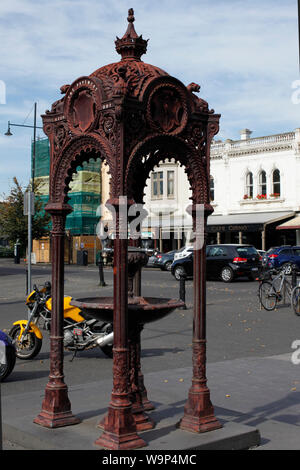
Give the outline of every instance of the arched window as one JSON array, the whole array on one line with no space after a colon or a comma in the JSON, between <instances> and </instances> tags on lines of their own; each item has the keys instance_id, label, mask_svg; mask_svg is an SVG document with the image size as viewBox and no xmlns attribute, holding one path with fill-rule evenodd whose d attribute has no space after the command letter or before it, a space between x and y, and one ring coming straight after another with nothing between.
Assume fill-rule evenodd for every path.
<instances>
[{"instance_id":1,"label":"arched window","mask_svg":"<svg viewBox=\"0 0 300 470\"><path fill-rule=\"evenodd\" d=\"M280 171L277 169L275 169L272 174L273 196L278 197L279 197L281 192L280 175Z\"/></svg>"},{"instance_id":2,"label":"arched window","mask_svg":"<svg viewBox=\"0 0 300 470\"><path fill-rule=\"evenodd\" d=\"M246 188L245 195L248 197L252 198L253 196L253 176L252 172L248 172L246 176Z\"/></svg>"},{"instance_id":3,"label":"arched window","mask_svg":"<svg viewBox=\"0 0 300 470\"><path fill-rule=\"evenodd\" d=\"M258 191L259 195L266 195L267 193L267 188L266 173L263 169L259 174L259 178Z\"/></svg>"},{"instance_id":4,"label":"arched window","mask_svg":"<svg viewBox=\"0 0 300 470\"><path fill-rule=\"evenodd\" d=\"M215 194L214 194L215 192L214 183L214 179L211 175L210 178L210 201L214 201Z\"/></svg>"}]
</instances>

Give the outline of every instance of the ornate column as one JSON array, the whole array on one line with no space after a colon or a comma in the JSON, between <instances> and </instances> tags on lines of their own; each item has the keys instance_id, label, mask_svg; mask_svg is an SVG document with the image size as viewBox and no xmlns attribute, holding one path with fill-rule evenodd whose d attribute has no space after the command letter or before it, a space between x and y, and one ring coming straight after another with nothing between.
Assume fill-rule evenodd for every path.
<instances>
[{"instance_id":1,"label":"ornate column","mask_svg":"<svg viewBox=\"0 0 300 470\"><path fill-rule=\"evenodd\" d=\"M204 214L204 234L196 234L196 236L204 236L203 247L194 251L194 313L193 336L193 372L192 385L189 391L187 402L184 409L184 416L178 424L178 427L184 430L199 433L213 430L223 427L214 415L214 409L210 400L210 392L207 386L206 369L206 255L207 217L213 211L211 206L206 206ZM195 208L192 209L194 231L195 233Z\"/></svg>"},{"instance_id":2,"label":"ornate column","mask_svg":"<svg viewBox=\"0 0 300 470\"><path fill-rule=\"evenodd\" d=\"M137 338L136 336L134 355L135 355L135 364L137 376L136 386L139 395L138 400L141 398L141 404L144 411L150 411L155 409L155 407L150 401L147 395L147 391L144 382L144 376L142 372L141 363L141 334L144 326L138 325L136 331ZM145 262L138 266L138 268L133 278L133 295L136 297L141 297L142 294L141 289L141 274L142 266L146 266L146 259ZM137 230L140 234L140 238L136 239L129 238L129 245L137 248L141 248L141 234L142 228L140 224L137 228ZM133 412L135 412L135 405L133 402ZM142 197L137 201L144 201ZM142 202L138 203L141 204L145 204ZM136 428L139 428L138 424ZM131 351L130 354L131 357Z\"/></svg>"},{"instance_id":3,"label":"ornate column","mask_svg":"<svg viewBox=\"0 0 300 470\"><path fill-rule=\"evenodd\" d=\"M63 365L63 323L64 319L63 314L64 284L64 247L65 225L66 215L73 210L68 204L47 204L46 209L52 216L52 309L50 341L50 368L49 381L45 390L45 397L42 406L42 410L34 420L34 423L50 428L54 428L64 426L76 424L81 421L71 413L71 405L68 396L68 391L67 386L64 382Z\"/></svg>"},{"instance_id":4,"label":"ornate column","mask_svg":"<svg viewBox=\"0 0 300 470\"><path fill-rule=\"evenodd\" d=\"M128 261L127 218L124 222L123 216L127 215L127 202L126 205L126 212L124 212L125 207L120 204L121 199L111 202L115 209L115 215L116 237L114 241L114 313L113 317L114 331L113 362L113 388L107 415L103 422L104 432L94 443L108 449L115 450L120 450L133 449L145 446L147 444L136 434L136 425L132 410L132 404L130 399L129 380L129 360L128 337Z\"/></svg>"}]
</instances>

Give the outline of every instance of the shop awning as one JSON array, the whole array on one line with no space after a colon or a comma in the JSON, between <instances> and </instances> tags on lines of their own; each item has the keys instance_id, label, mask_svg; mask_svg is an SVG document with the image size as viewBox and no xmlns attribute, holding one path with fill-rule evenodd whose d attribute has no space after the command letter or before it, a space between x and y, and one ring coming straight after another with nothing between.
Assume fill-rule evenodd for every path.
<instances>
[{"instance_id":1,"label":"shop awning","mask_svg":"<svg viewBox=\"0 0 300 470\"><path fill-rule=\"evenodd\" d=\"M265 226L269 224L279 222L292 217L296 214L290 211L280 212L250 213L223 215L212 215L208 217L208 232L226 232L230 231L251 232L260 231L264 230Z\"/></svg>"},{"instance_id":2,"label":"shop awning","mask_svg":"<svg viewBox=\"0 0 300 470\"><path fill-rule=\"evenodd\" d=\"M280 230L284 229L291 230L296 229L300 229L300 215L297 215L292 219L276 227L276 229Z\"/></svg>"}]
</instances>

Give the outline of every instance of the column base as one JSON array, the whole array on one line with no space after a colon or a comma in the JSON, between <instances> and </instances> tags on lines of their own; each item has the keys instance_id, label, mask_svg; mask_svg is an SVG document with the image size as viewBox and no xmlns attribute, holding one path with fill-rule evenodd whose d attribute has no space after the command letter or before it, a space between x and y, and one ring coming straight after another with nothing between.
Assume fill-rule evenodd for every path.
<instances>
[{"instance_id":1,"label":"column base","mask_svg":"<svg viewBox=\"0 0 300 470\"><path fill-rule=\"evenodd\" d=\"M216 419L214 415L208 416L202 418L198 417L190 416L184 416L178 424L176 425L179 429L191 432L198 433L202 433L212 431L223 427L221 423Z\"/></svg>"},{"instance_id":2,"label":"column base","mask_svg":"<svg viewBox=\"0 0 300 470\"><path fill-rule=\"evenodd\" d=\"M110 450L125 450L141 448L147 445L145 441L141 438L140 438L136 432L136 426L131 407L121 409L110 407L107 414L104 418L98 425L98 427L103 427L104 431L102 435L95 441L95 445L97 445Z\"/></svg>"},{"instance_id":3,"label":"column base","mask_svg":"<svg viewBox=\"0 0 300 470\"><path fill-rule=\"evenodd\" d=\"M35 418L33 422L42 426L49 428L56 428L78 424L82 421L70 412L54 413L47 412L42 410L40 414Z\"/></svg>"},{"instance_id":4,"label":"column base","mask_svg":"<svg viewBox=\"0 0 300 470\"><path fill-rule=\"evenodd\" d=\"M38 416L34 420L33 422L42 426L50 428L54 428L78 424L82 421L71 413L71 405L68 396L67 387L64 383L63 386L55 388L46 388L45 393L45 397L42 405L42 409Z\"/></svg>"},{"instance_id":5,"label":"column base","mask_svg":"<svg viewBox=\"0 0 300 470\"><path fill-rule=\"evenodd\" d=\"M207 432L222 428L222 424L218 421L214 414L214 409L210 401L209 394L208 390L204 392L196 393L190 392L187 403L184 410L184 415L177 425L180 429L192 432L199 433Z\"/></svg>"},{"instance_id":6,"label":"column base","mask_svg":"<svg viewBox=\"0 0 300 470\"><path fill-rule=\"evenodd\" d=\"M133 413L133 415L135 422L137 431L144 431L152 429L155 427L155 423L147 414L142 411L138 411L140 412Z\"/></svg>"},{"instance_id":7,"label":"column base","mask_svg":"<svg viewBox=\"0 0 300 470\"><path fill-rule=\"evenodd\" d=\"M136 412L133 411L132 415L135 422L136 427L137 431L145 431L154 428L156 424L155 423L147 414L142 411ZM97 425L97 427L104 430L107 428L108 418L108 413Z\"/></svg>"},{"instance_id":8,"label":"column base","mask_svg":"<svg viewBox=\"0 0 300 470\"><path fill-rule=\"evenodd\" d=\"M102 447L105 449L114 450L131 450L141 448L147 446L146 442L142 439L135 433L131 434L126 434L121 436L105 431L104 431L102 435L93 443L96 445Z\"/></svg>"},{"instance_id":9,"label":"column base","mask_svg":"<svg viewBox=\"0 0 300 470\"><path fill-rule=\"evenodd\" d=\"M147 391L144 384L144 378L142 373L139 373L138 378L138 386L140 391L142 403L144 410L149 411L153 410L156 408L148 398L147 393Z\"/></svg>"},{"instance_id":10,"label":"column base","mask_svg":"<svg viewBox=\"0 0 300 470\"><path fill-rule=\"evenodd\" d=\"M142 396L142 401L143 407L146 411L150 411L155 410L155 407L146 397L145 400Z\"/></svg>"}]
</instances>

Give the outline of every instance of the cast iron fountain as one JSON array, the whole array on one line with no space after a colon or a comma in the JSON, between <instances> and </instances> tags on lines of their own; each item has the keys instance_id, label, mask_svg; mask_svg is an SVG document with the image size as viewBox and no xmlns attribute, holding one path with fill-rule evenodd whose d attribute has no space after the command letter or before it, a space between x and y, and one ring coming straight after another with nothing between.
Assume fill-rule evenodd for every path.
<instances>
[{"instance_id":1,"label":"cast iron fountain","mask_svg":"<svg viewBox=\"0 0 300 470\"><path fill-rule=\"evenodd\" d=\"M33 422L49 428L78 424L79 419L73 415L63 372L63 323L65 219L73 208L68 204L70 184L78 166L91 159L99 158L107 165L110 178L110 194L107 202L115 214L114 259L114 285L113 298L80 299L83 308L114 322L113 388L106 418L103 423L104 431L96 443L108 449L132 449L147 445L137 432L137 426L153 426L144 414L145 402L142 410L143 391L138 378L140 365L139 361L140 331L146 322L161 318L179 305L177 301L141 296L137 290L133 293L133 272L138 263L127 258L129 244L126 224L125 237L120 231L123 214L136 204L143 204L145 186L151 171L166 159L173 159L184 167L192 192L190 210L195 238L204 242L194 252L194 267L193 373L192 382L179 429L199 433L217 429L221 426L214 413L206 378L206 240L207 218L213 211L210 202L210 147L214 136L218 133L220 116L210 109L207 102L198 96L200 86L193 82L187 86L158 67L142 62L141 57L146 53L148 41L136 33L134 26L134 14L132 8L128 12L128 26L124 35L114 42L122 60L99 68L87 76L81 76L74 81L61 87L62 98L55 101L42 117L44 131L50 143L49 201L45 209L51 214L52 222L51 238L52 256L52 290L53 306L50 339L50 372L41 411ZM204 230L197 233L197 213L199 205L203 208ZM164 45L175 50L175 45Z\"/></svg>"}]
</instances>

